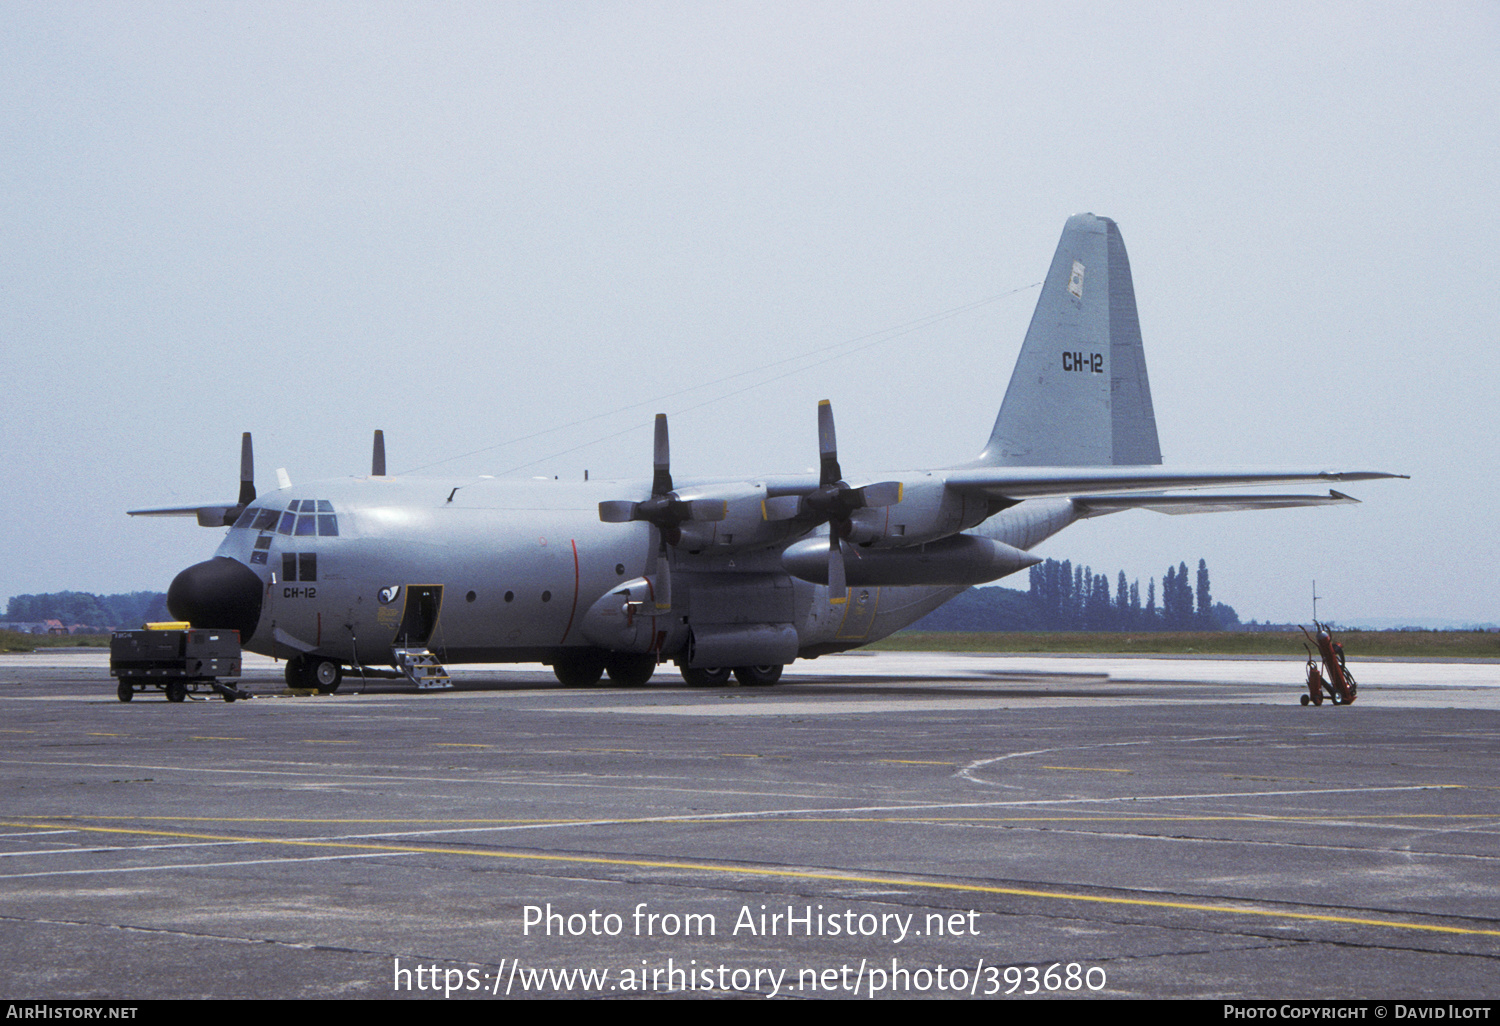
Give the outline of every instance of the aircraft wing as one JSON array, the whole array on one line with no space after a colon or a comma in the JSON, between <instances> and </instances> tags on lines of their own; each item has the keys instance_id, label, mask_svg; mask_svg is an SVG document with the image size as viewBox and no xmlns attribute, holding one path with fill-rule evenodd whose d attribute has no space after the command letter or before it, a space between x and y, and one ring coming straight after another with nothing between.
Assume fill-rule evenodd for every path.
<instances>
[{"instance_id":1,"label":"aircraft wing","mask_svg":"<svg viewBox=\"0 0 1500 1026\"><path fill-rule=\"evenodd\" d=\"M1108 492L1149 492L1190 488L1212 488L1305 483L1342 482L1404 477L1408 476L1381 472L1353 472L1251 468L1213 469L1169 469L1156 466L1041 467L982 467L946 471L946 486L960 491L981 494L997 499L1091 496L1102 501ZM1237 497L1241 502L1255 497Z\"/></svg>"},{"instance_id":2,"label":"aircraft wing","mask_svg":"<svg viewBox=\"0 0 1500 1026\"><path fill-rule=\"evenodd\" d=\"M131 516L163 517L168 516L196 516L200 526L215 527L226 527L225 518L229 511L236 509L236 504L209 505L178 507L167 507L131 510L126 513Z\"/></svg>"},{"instance_id":3,"label":"aircraft wing","mask_svg":"<svg viewBox=\"0 0 1500 1026\"><path fill-rule=\"evenodd\" d=\"M1328 496L1291 494L1214 496L1137 494L1125 495L1084 495L1071 497L1074 504L1084 518L1127 509L1141 508L1168 514L1183 514L1285 508L1359 503L1358 499L1330 489Z\"/></svg>"}]
</instances>

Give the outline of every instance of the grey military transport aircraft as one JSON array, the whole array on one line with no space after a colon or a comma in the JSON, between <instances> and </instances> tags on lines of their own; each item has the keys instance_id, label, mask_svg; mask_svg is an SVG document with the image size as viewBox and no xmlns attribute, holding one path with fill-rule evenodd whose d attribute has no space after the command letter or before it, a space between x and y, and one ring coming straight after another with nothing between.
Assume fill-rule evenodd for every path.
<instances>
[{"instance_id":1,"label":"grey military transport aircraft","mask_svg":"<svg viewBox=\"0 0 1500 1026\"><path fill-rule=\"evenodd\" d=\"M1068 219L990 437L976 459L956 467L880 474L859 485L846 481L837 456L832 406L817 407L820 473L677 482L671 475L666 417L655 419L654 474L649 480L562 482L471 477L447 479L386 475L383 435L376 431L371 475L293 486L281 475L275 492L256 493L249 433L243 437L240 495L234 503L133 511L131 515L195 515L202 526L229 529L215 556L177 574L167 596L172 615L201 627L237 629L245 649L284 658L289 684L335 691L346 669L404 676L422 688L448 685L444 662L542 662L566 685L644 685L662 662L674 662L691 685L773 685L787 663L866 645L910 624L970 586L996 580L1041 561L1028 550L1077 520L1133 508L1182 513L1349 503L1345 494L1203 495L1201 488L1361 480L1400 476L1373 471L1162 468L1127 251L1114 221L1084 213Z\"/></svg>"}]
</instances>

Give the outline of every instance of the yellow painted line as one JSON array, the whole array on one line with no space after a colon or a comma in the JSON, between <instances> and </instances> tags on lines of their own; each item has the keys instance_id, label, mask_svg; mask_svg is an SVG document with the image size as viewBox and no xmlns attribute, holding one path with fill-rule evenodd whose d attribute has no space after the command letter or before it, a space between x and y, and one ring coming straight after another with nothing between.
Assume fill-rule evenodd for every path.
<instances>
[{"instance_id":1,"label":"yellow painted line","mask_svg":"<svg viewBox=\"0 0 1500 1026\"><path fill-rule=\"evenodd\" d=\"M720 757L737 758L760 758L760 755L752 753L722 753Z\"/></svg>"},{"instance_id":2,"label":"yellow painted line","mask_svg":"<svg viewBox=\"0 0 1500 1026\"><path fill-rule=\"evenodd\" d=\"M1083 815L966 817L951 816L857 817L775 817L777 822L800 822L823 823L851 822L919 823L924 824L951 822L1002 823L1046 822L1053 823L1092 823L1125 822L1134 823L1241 822L1262 824L1289 823L1345 823L1362 821L1427 819L1500 821L1500 813L1487 814L1397 814L1377 816L1344 816L1335 814L1323 816L1187 815L1176 816L1170 815L1148 816L1144 815L1096 816ZM672 822L688 822L693 820L683 819Z\"/></svg>"},{"instance_id":3,"label":"yellow painted line","mask_svg":"<svg viewBox=\"0 0 1500 1026\"><path fill-rule=\"evenodd\" d=\"M1303 913L1253 907L1081 894L1077 893L914 879L892 875L883 876L660 860L627 859L597 856L547 854L531 852L483 851L432 846L230 836L112 827L73 827L74 830L189 840L446 855L510 860L674 870L738 876L753 876L904 887L963 893L976 893L1082 903L1201 912L1241 916L1376 927L1442 934L1500 937L1500 930L1492 930L1314 913ZM17 823L0 821L0 826L66 828L57 824Z\"/></svg>"},{"instance_id":4,"label":"yellow painted line","mask_svg":"<svg viewBox=\"0 0 1500 1026\"><path fill-rule=\"evenodd\" d=\"M86 732L87 736L107 736L116 737L125 735L119 733L105 732Z\"/></svg>"},{"instance_id":5,"label":"yellow painted line","mask_svg":"<svg viewBox=\"0 0 1500 1026\"><path fill-rule=\"evenodd\" d=\"M552 824L595 823L598 819L520 818L497 819L489 818L413 819L409 818L342 818L238 817L150 816L130 815L113 816L93 815L37 817L35 818L63 819L69 822L125 820L130 821L226 823L266 823L324 825L493 825L522 824ZM654 822L654 820L620 821L621 822Z\"/></svg>"},{"instance_id":6,"label":"yellow painted line","mask_svg":"<svg viewBox=\"0 0 1500 1026\"><path fill-rule=\"evenodd\" d=\"M887 759L875 760L880 763L919 765L930 765L949 766L958 764L951 762L912 760Z\"/></svg>"},{"instance_id":7,"label":"yellow painted line","mask_svg":"<svg viewBox=\"0 0 1500 1026\"><path fill-rule=\"evenodd\" d=\"M334 740L312 739L303 739L303 743L326 744L356 744L359 742L352 740Z\"/></svg>"},{"instance_id":8,"label":"yellow painted line","mask_svg":"<svg viewBox=\"0 0 1500 1026\"><path fill-rule=\"evenodd\" d=\"M727 819L718 815L623 818L611 819L612 823L761 823L770 822L849 823L1022 822L1068 823L1125 822L1137 823L1242 822L1255 824L1424 820L1479 820L1500 821L1500 812L1473 814L1402 813L1387 814L1274 816L1249 814L1223 815L1155 815L1133 814L1111 815L1081 814L986 816L907 815L903 816L852 816L831 814L820 816L788 816L771 810L759 818L748 816ZM69 823L122 821L145 822L328 824L446 825L556 824L597 823L598 818L428 818L226 817L64 814L47 816L19 814L21 819L60 819Z\"/></svg>"},{"instance_id":9,"label":"yellow painted line","mask_svg":"<svg viewBox=\"0 0 1500 1026\"><path fill-rule=\"evenodd\" d=\"M1051 770L1067 771L1090 772L1107 772L1129 774L1134 772L1128 769L1114 768L1086 767L1066 766L1043 766L1042 769Z\"/></svg>"},{"instance_id":10,"label":"yellow painted line","mask_svg":"<svg viewBox=\"0 0 1500 1026\"><path fill-rule=\"evenodd\" d=\"M490 748L494 746L486 744L462 743L433 743L439 747L454 747L477 748Z\"/></svg>"},{"instance_id":11,"label":"yellow painted line","mask_svg":"<svg viewBox=\"0 0 1500 1026\"><path fill-rule=\"evenodd\" d=\"M214 740L229 741L236 741L247 740L247 738L241 737L198 736L190 736L188 740L201 740L210 741Z\"/></svg>"},{"instance_id":12,"label":"yellow painted line","mask_svg":"<svg viewBox=\"0 0 1500 1026\"><path fill-rule=\"evenodd\" d=\"M579 748L573 750L581 752L602 753L627 754L645 754L643 750L610 749L594 748Z\"/></svg>"}]
</instances>

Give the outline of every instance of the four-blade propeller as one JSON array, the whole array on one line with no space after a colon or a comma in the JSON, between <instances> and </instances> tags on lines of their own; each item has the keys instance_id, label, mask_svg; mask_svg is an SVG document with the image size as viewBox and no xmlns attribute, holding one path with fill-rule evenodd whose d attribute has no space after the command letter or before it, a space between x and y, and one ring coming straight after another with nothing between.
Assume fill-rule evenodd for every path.
<instances>
[{"instance_id":1,"label":"four-blade propeller","mask_svg":"<svg viewBox=\"0 0 1500 1026\"><path fill-rule=\"evenodd\" d=\"M828 583L830 601L838 604L848 600L843 543L854 531L853 518L860 510L890 506L901 501L903 486L898 480L853 487L843 480L838 458L833 416L830 401L822 400L818 409L820 469L818 486L804 493L767 498L763 504L763 515L768 521L800 519L811 521L809 528L826 522L829 526ZM655 422L654 473L650 497L642 501L614 500L599 502L599 517L605 523L647 522L652 530L653 564L648 576L652 579L657 609L671 608L670 547L679 544L685 523L721 521L727 516L727 502L716 499L684 499L674 489L671 476L666 414L657 414Z\"/></svg>"},{"instance_id":2,"label":"four-blade propeller","mask_svg":"<svg viewBox=\"0 0 1500 1026\"><path fill-rule=\"evenodd\" d=\"M656 608L663 610L672 607L669 547L681 542L683 523L721 521L727 516L727 504L724 500L683 499L674 491L671 474L667 419L665 414L657 414L655 421L654 452L654 471L650 498L641 501L609 500L598 503L600 520L607 523L643 521L650 525L653 566L648 576L652 579Z\"/></svg>"},{"instance_id":3,"label":"four-blade propeller","mask_svg":"<svg viewBox=\"0 0 1500 1026\"><path fill-rule=\"evenodd\" d=\"M903 486L899 481L880 482L856 488L844 481L838 460L834 421L830 401L821 400L818 409L820 471L818 488L805 494L768 499L764 506L766 519L775 520L809 517L820 523L829 523L828 583L830 602L841 603L848 599L843 548L843 541L854 532L853 516L862 509L888 507L901 501Z\"/></svg>"}]
</instances>

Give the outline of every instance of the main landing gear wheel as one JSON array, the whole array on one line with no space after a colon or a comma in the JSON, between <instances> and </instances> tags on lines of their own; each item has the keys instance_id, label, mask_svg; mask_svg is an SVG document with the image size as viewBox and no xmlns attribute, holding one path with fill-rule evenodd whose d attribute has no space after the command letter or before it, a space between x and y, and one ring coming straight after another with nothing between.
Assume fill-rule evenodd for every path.
<instances>
[{"instance_id":1,"label":"main landing gear wheel","mask_svg":"<svg viewBox=\"0 0 1500 1026\"><path fill-rule=\"evenodd\" d=\"M778 663L769 665L738 667L734 669L734 675L743 686L767 686L776 684L781 677L784 667Z\"/></svg>"},{"instance_id":2,"label":"main landing gear wheel","mask_svg":"<svg viewBox=\"0 0 1500 1026\"><path fill-rule=\"evenodd\" d=\"M689 686L698 687L715 687L726 686L729 682L732 670L728 668L692 668L683 666L680 671L684 680Z\"/></svg>"},{"instance_id":3,"label":"main landing gear wheel","mask_svg":"<svg viewBox=\"0 0 1500 1026\"><path fill-rule=\"evenodd\" d=\"M337 691L340 685L343 673L341 664L327 659L312 660L309 676L312 683L321 694L331 694Z\"/></svg>"},{"instance_id":4,"label":"main landing gear wheel","mask_svg":"<svg viewBox=\"0 0 1500 1026\"><path fill-rule=\"evenodd\" d=\"M613 653L605 657L605 666L611 681L621 686L632 687L644 686L654 673L656 666L655 654Z\"/></svg>"},{"instance_id":5,"label":"main landing gear wheel","mask_svg":"<svg viewBox=\"0 0 1500 1026\"><path fill-rule=\"evenodd\" d=\"M134 692L133 686L127 681L121 681L117 688L117 696L120 702L128 703L132 700Z\"/></svg>"},{"instance_id":6,"label":"main landing gear wheel","mask_svg":"<svg viewBox=\"0 0 1500 1026\"><path fill-rule=\"evenodd\" d=\"M589 687L597 684L603 675L606 663L601 655L590 652L557 657L553 664L553 673L560 683L568 687Z\"/></svg>"},{"instance_id":7,"label":"main landing gear wheel","mask_svg":"<svg viewBox=\"0 0 1500 1026\"><path fill-rule=\"evenodd\" d=\"M180 680L169 680L166 686L166 697L169 702L180 703L186 700L187 689L186 684Z\"/></svg>"}]
</instances>

